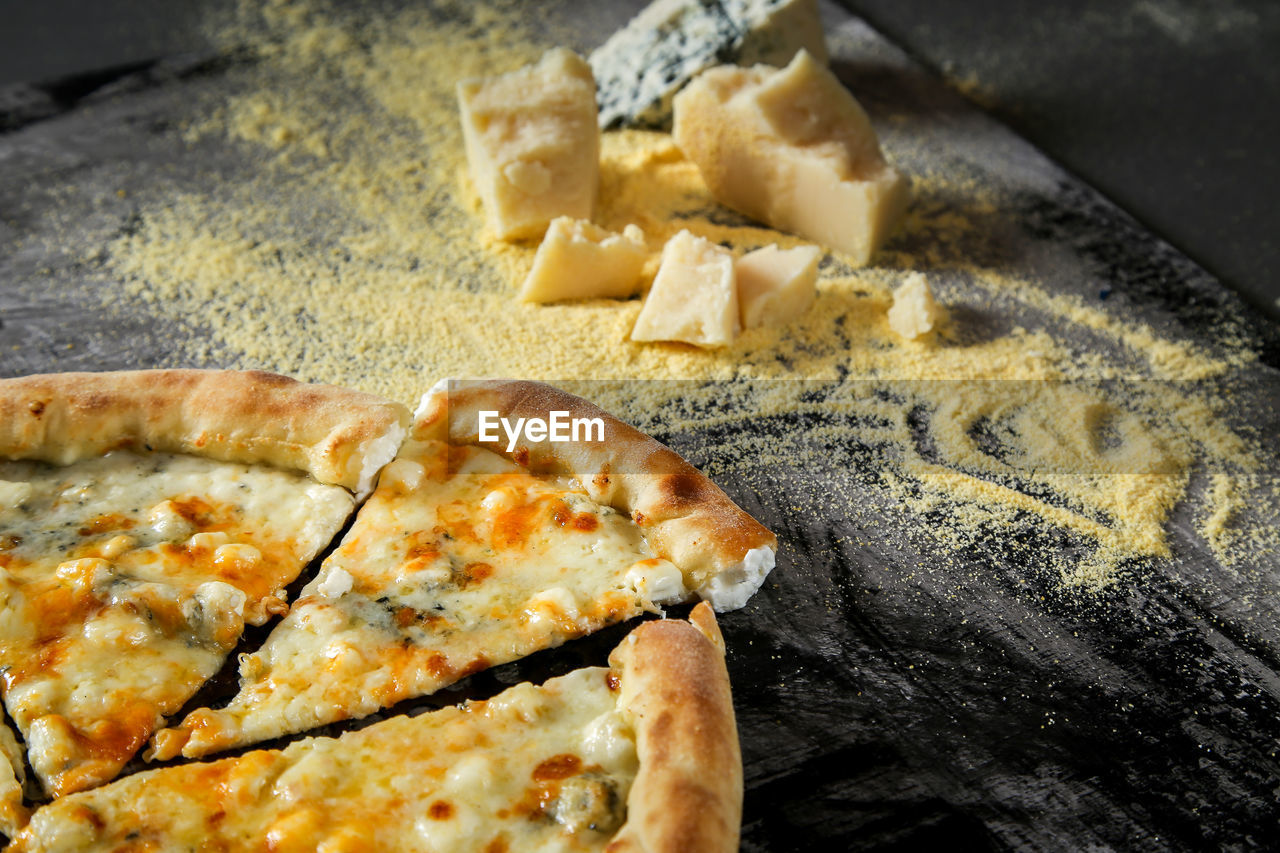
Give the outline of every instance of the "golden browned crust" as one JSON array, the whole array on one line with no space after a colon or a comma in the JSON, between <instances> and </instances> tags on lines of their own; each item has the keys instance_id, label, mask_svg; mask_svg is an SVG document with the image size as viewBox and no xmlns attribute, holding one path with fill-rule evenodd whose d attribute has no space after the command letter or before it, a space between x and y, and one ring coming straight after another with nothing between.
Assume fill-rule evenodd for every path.
<instances>
[{"instance_id":1,"label":"golden browned crust","mask_svg":"<svg viewBox=\"0 0 1280 853\"><path fill-rule=\"evenodd\" d=\"M609 662L621 671L620 708L635 730L639 769L627 800L627 821L606 849L612 853L708 853L737 850L742 812L743 784L741 759L728 676L723 657L723 642L710 607L704 602L694 609L690 622L668 620L645 623L632 632L613 652Z\"/></svg>"},{"instance_id":2,"label":"golden browned crust","mask_svg":"<svg viewBox=\"0 0 1280 853\"><path fill-rule=\"evenodd\" d=\"M445 428L452 443L481 445L528 468L577 478L593 500L626 512L643 528L656 555L672 562L686 574L691 589L705 590L715 576L738 569L751 550L777 548L775 536L736 504L708 478L672 450L582 398L541 383L509 380L450 383L449 390L430 393L420 408L415 429L420 437L443 437ZM479 412L496 411L509 418L534 417L545 419L552 410L569 412L572 418L601 418L605 424L604 442L520 441L510 453L505 433L496 441L480 440Z\"/></svg>"},{"instance_id":3,"label":"golden browned crust","mask_svg":"<svg viewBox=\"0 0 1280 853\"><path fill-rule=\"evenodd\" d=\"M341 485L358 492L366 491L378 469L393 457L404 434L409 414L402 406L375 396L332 386L307 384L265 371L175 370L48 374L0 380L0 458L41 460L61 464L123 448L196 454L224 461L267 464L306 472L320 482Z\"/></svg>"}]
</instances>

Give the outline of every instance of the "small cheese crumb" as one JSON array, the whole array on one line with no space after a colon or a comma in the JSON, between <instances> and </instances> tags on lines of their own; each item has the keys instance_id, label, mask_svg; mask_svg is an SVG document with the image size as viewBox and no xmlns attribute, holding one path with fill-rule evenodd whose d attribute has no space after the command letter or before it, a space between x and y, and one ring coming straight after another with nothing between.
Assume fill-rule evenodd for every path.
<instances>
[{"instance_id":1,"label":"small cheese crumb","mask_svg":"<svg viewBox=\"0 0 1280 853\"><path fill-rule=\"evenodd\" d=\"M638 291L649 254L643 231L635 225L627 225L621 235L598 227L589 222L568 217L557 217L551 224L535 256L532 268L522 287L520 298L527 302L549 302L563 300L597 298L627 298Z\"/></svg>"},{"instance_id":2,"label":"small cheese crumb","mask_svg":"<svg viewBox=\"0 0 1280 853\"><path fill-rule=\"evenodd\" d=\"M945 320L945 309L936 302L926 277L919 273L912 273L905 278L904 283L893 293L893 304L888 313L888 321L892 330L905 339L914 340L921 338L938 328Z\"/></svg>"},{"instance_id":3,"label":"small cheese crumb","mask_svg":"<svg viewBox=\"0 0 1280 853\"><path fill-rule=\"evenodd\" d=\"M726 250L683 229L668 241L664 249L660 267L631 333L632 341L680 341L706 347L722 346L731 342L741 328L733 256Z\"/></svg>"},{"instance_id":4,"label":"small cheese crumb","mask_svg":"<svg viewBox=\"0 0 1280 853\"><path fill-rule=\"evenodd\" d=\"M115 559L136 545L136 540L131 536L124 534L120 534L113 537L101 546L99 550L100 556L106 559Z\"/></svg>"},{"instance_id":5,"label":"small cheese crumb","mask_svg":"<svg viewBox=\"0 0 1280 853\"><path fill-rule=\"evenodd\" d=\"M735 267L742 324L745 329L768 325L783 325L802 315L815 300L818 265L823 251L817 246L804 246L781 251L776 244L750 252L738 260Z\"/></svg>"},{"instance_id":6,"label":"small cheese crumb","mask_svg":"<svg viewBox=\"0 0 1280 853\"><path fill-rule=\"evenodd\" d=\"M330 570L325 578L317 586L316 591L323 597L336 600L352 590L354 579L350 573L339 567L335 567Z\"/></svg>"},{"instance_id":7,"label":"small cheese crumb","mask_svg":"<svg viewBox=\"0 0 1280 853\"><path fill-rule=\"evenodd\" d=\"M537 631L558 629L571 631L576 630L579 613L577 602L572 592L563 587L552 587L530 598L524 610L526 625Z\"/></svg>"},{"instance_id":8,"label":"small cheese crumb","mask_svg":"<svg viewBox=\"0 0 1280 853\"><path fill-rule=\"evenodd\" d=\"M257 567L262 561L262 553L252 545L232 543L218 547L213 554L213 566L219 571L237 573Z\"/></svg>"},{"instance_id":9,"label":"small cheese crumb","mask_svg":"<svg viewBox=\"0 0 1280 853\"><path fill-rule=\"evenodd\" d=\"M243 591L227 583L219 581L208 581L197 587L193 598L183 604L183 613L190 623L199 622L209 634L224 633L236 640L243 629L243 614L249 598Z\"/></svg>"},{"instance_id":10,"label":"small cheese crumb","mask_svg":"<svg viewBox=\"0 0 1280 853\"><path fill-rule=\"evenodd\" d=\"M230 536L225 531L206 531L192 534L185 544L189 550L207 549L213 551L230 542Z\"/></svg>"},{"instance_id":11,"label":"small cheese crumb","mask_svg":"<svg viewBox=\"0 0 1280 853\"><path fill-rule=\"evenodd\" d=\"M512 486L503 486L489 492L481 501L481 505L484 510L492 515L499 515L508 511L517 505L520 501L520 497Z\"/></svg>"},{"instance_id":12,"label":"small cheese crumb","mask_svg":"<svg viewBox=\"0 0 1280 853\"><path fill-rule=\"evenodd\" d=\"M189 535L194 528L192 524L179 512L177 506L171 501L165 500L152 507L148 514L148 522L156 536L165 541L178 541Z\"/></svg>"}]
</instances>

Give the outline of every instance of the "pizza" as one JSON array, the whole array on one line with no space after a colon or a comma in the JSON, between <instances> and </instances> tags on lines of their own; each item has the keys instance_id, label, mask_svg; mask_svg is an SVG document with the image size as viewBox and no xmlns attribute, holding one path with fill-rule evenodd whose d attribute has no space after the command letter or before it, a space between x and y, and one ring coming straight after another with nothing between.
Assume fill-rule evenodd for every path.
<instances>
[{"instance_id":1,"label":"pizza","mask_svg":"<svg viewBox=\"0 0 1280 853\"><path fill-rule=\"evenodd\" d=\"M241 692L224 708L194 710L180 725L157 734L151 757L199 756L370 713L404 700L432 692L460 678L699 594L724 609L743 604L773 565L774 537L680 456L582 399L538 383L504 381L453 385L426 395L404 446L340 543L260 650L241 658ZM482 412L528 421L562 411L567 421L598 421L600 441L482 441L478 421Z\"/></svg>"},{"instance_id":2,"label":"pizza","mask_svg":"<svg viewBox=\"0 0 1280 853\"><path fill-rule=\"evenodd\" d=\"M24 803L25 764L22 753L22 748L7 721L0 721L0 834L11 838L27 821L30 815Z\"/></svg>"},{"instance_id":3,"label":"pizza","mask_svg":"<svg viewBox=\"0 0 1280 853\"><path fill-rule=\"evenodd\" d=\"M305 385L273 374L188 371L60 375L0 380L0 686L8 713L25 740L31 767L47 795L59 796L112 779L169 714L175 713L222 664L248 624L260 624L286 609L283 590L341 528L373 476L398 448L406 413L394 404L344 389Z\"/></svg>"},{"instance_id":4,"label":"pizza","mask_svg":"<svg viewBox=\"0 0 1280 853\"><path fill-rule=\"evenodd\" d=\"M350 797L367 817L403 806L382 778L410 754L446 781L463 772L459 756L436 748L436 725L484 745L515 736L523 746L477 748L480 763L551 748L559 718L522 709L506 722L477 723L504 699L416 718L400 716L332 739L315 738L214 763L191 763L136 774L104 787L151 737L147 758L196 757L367 715L492 666L682 601L701 598L722 611L742 606L774 565L775 537L679 455L581 399L535 382L452 383L427 393L415 415L376 397L266 374L210 371L145 371L0 380L0 673L6 707L26 742L28 761L51 803L37 808L16 849L78 849L122 833L143 849L169 849L184 832L212 833L235 847L275 846L296 835L301 849L351 849L361 824L329 800ZM642 831L645 748L636 778L602 776L604 764L580 753L585 747L552 751L580 759L525 778L520 820L511 806L475 805L461 782L459 820L436 828L468 850L486 832L495 849L526 849L526 823L545 824L549 846L564 850ZM684 633L658 677L672 682L630 697L619 671L646 672L653 663L626 650L663 644L629 639L614 654L614 673L577 674L513 693L564 707L570 733L591 708L615 705L638 745L645 744L645 719L680 720L675 704L702 701L701 688L680 681L699 670L688 636L720 646L709 606L698 606L693 629L675 620L642 625L633 638ZM240 656L240 690L225 707L197 709L161 728L237 648L244 628L286 613L258 650ZM704 779L720 799L742 798L731 705L726 729L693 725L701 737L732 742L731 772L694 749L673 754L654 740L653 764L736 782L736 794ZM527 422L550 414L599 425L597 437L489 434L487 418ZM0 769L0 829L10 835L25 820L20 753L10 782ZM200 822L230 791L248 807L241 822L219 811L217 833ZM291 605L282 590L331 542L333 549ZM716 837L736 839L738 812L713 812ZM503 770L477 786L490 793L522 779ZM296 775L312 809L293 808L287 774ZM388 833L421 831L420 821L382 826ZM350 783L322 780L335 761ZM120 804L155 802L159 817ZM647 843L635 849L721 849ZM665 787L667 821L681 812ZM707 747L717 763L729 759L722 744ZM186 817L159 805L182 801ZM410 835L371 847L390 850Z\"/></svg>"},{"instance_id":5,"label":"pizza","mask_svg":"<svg viewBox=\"0 0 1280 853\"><path fill-rule=\"evenodd\" d=\"M210 763L196 763L139 773L95 790L69 796L39 810L11 847L13 852L238 849L351 851L366 850L498 851L519 850L724 851L737 848L742 796L741 764L722 640L709 606L700 603L688 621L650 621L632 631L610 655L610 666L580 669L537 686L522 683L488 699L417 716L399 716L335 738L311 737L279 750L262 750Z\"/></svg>"}]
</instances>

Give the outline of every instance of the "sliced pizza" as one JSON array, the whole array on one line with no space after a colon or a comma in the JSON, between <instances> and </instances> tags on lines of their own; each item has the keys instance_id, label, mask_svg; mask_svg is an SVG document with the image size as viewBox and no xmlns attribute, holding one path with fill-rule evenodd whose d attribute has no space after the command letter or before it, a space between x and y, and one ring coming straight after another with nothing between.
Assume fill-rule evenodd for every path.
<instances>
[{"instance_id":1,"label":"sliced pizza","mask_svg":"<svg viewBox=\"0 0 1280 853\"><path fill-rule=\"evenodd\" d=\"M25 770L22 749L7 720L0 720L0 835L11 837L26 823L29 815L24 803Z\"/></svg>"},{"instance_id":2,"label":"sliced pizza","mask_svg":"<svg viewBox=\"0 0 1280 853\"><path fill-rule=\"evenodd\" d=\"M179 725L156 733L150 757L194 757L368 714L406 699L429 693L483 668L513 660L699 593L723 610L742 605L772 567L776 539L710 481L671 450L579 398L534 382L492 382L444 389L425 397L409 440L387 468L347 534L260 649L241 658L239 692L225 708L193 710ZM602 422L602 441L485 442L477 428L481 412L542 419L557 411Z\"/></svg>"},{"instance_id":3,"label":"sliced pizza","mask_svg":"<svg viewBox=\"0 0 1280 853\"><path fill-rule=\"evenodd\" d=\"M25 738L31 766L48 795L59 796L112 779L170 713L174 714L216 670L249 624L260 624L286 608L283 588L332 540L404 436L408 413L396 404L345 389L306 385L271 373L176 370L42 376L0 381L0 688L9 714Z\"/></svg>"},{"instance_id":4,"label":"sliced pizza","mask_svg":"<svg viewBox=\"0 0 1280 853\"><path fill-rule=\"evenodd\" d=\"M536 686L523 683L487 700L416 716L399 716L335 738L309 738L279 750L251 752L236 758L151 770L40 808L10 848L13 853L134 850L423 851L591 850L708 853L737 850L742 800L742 770L722 640L709 607L701 603L688 621L648 621L629 634L610 656L610 667L585 668Z\"/></svg>"}]
</instances>

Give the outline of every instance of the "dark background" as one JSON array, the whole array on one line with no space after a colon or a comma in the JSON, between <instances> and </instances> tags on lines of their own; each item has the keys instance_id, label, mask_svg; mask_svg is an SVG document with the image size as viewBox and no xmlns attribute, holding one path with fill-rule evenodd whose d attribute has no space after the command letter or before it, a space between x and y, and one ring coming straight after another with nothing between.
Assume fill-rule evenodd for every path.
<instances>
[{"instance_id":1,"label":"dark background","mask_svg":"<svg viewBox=\"0 0 1280 853\"><path fill-rule=\"evenodd\" d=\"M1061 0L1047 4L1012 0L844 0L849 7L971 97L1275 319L1280 320L1280 219L1275 198L1280 186L1280 6L1271 0ZM203 47L197 23L212 7L229 6L228 0L176 3L171 0L9 0L0 29L0 91L8 84L46 81Z\"/></svg>"}]
</instances>

